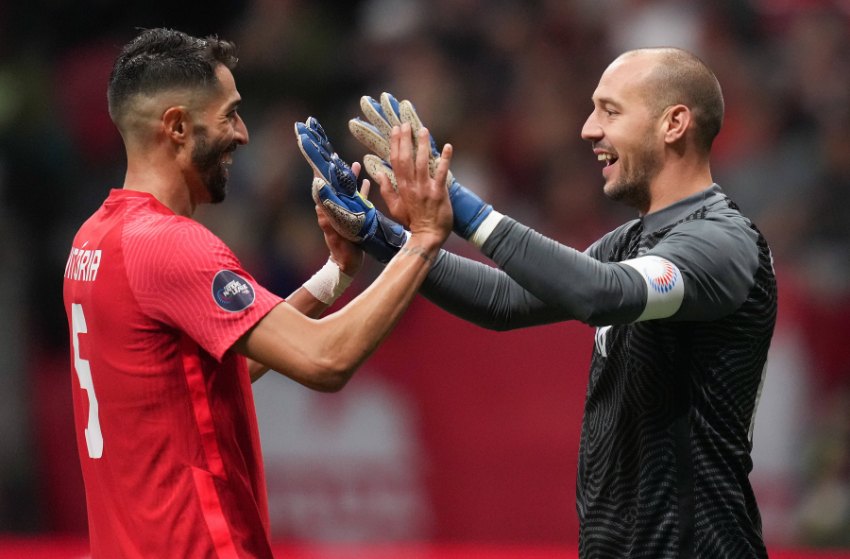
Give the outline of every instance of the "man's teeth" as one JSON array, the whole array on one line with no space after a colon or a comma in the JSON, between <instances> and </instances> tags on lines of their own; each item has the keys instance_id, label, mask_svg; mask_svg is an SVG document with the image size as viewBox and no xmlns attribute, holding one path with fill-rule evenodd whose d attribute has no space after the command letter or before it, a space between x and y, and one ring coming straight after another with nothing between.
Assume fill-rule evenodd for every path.
<instances>
[{"instance_id":1,"label":"man's teeth","mask_svg":"<svg viewBox=\"0 0 850 559\"><path fill-rule=\"evenodd\" d=\"M600 161L604 161L606 162L606 166L611 165L613 161L617 159L613 154L606 153L602 153L597 155L598 160Z\"/></svg>"}]
</instances>

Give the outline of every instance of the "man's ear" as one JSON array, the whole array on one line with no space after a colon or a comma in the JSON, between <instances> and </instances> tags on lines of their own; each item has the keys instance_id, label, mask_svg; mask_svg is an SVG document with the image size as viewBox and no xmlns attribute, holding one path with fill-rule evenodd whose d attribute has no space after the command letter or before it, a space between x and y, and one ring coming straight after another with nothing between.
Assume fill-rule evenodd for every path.
<instances>
[{"instance_id":1,"label":"man's ear","mask_svg":"<svg viewBox=\"0 0 850 559\"><path fill-rule=\"evenodd\" d=\"M174 142L178 144L185 144L189 137L191 124L188 117L188 109L184 106L172 106L165 110L161 119L165 134Z\"/></svg>"},{"instance_id":2,"label":"man's ear","mask_svg":"<svg viewBox=\"0 0 850 559\"><path fill-rule=\"evenodd\" d=\"M687 130L690 128L692 120L692 114L690 110L687 106L678 103L667 108L664 120L664 140L668 143L673 143L683 138Z\"/></svg>"}]
</instances>

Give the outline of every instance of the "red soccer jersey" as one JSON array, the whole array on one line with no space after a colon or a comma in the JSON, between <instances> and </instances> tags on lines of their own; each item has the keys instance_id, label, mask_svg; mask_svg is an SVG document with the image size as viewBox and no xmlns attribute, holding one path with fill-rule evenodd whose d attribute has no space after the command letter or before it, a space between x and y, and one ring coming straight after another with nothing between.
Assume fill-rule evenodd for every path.
<instances>
[{"instance_id":1,"label":"red soccer jersey","mask_svg":"<svg viewBox=\"0 0 850 559\"><path fill-rule=\"evenodd\" d=\"M222 241L196 221L176 215L147 193L114 189L104 203L76 234L64 275L64 299L70 327L73 396L77 437L86 491L91 549L93 558L271 558L266 488L251 387L245 358L230 350L234 342L282 300L257 284Z\"/></svg>"}]
</instances>

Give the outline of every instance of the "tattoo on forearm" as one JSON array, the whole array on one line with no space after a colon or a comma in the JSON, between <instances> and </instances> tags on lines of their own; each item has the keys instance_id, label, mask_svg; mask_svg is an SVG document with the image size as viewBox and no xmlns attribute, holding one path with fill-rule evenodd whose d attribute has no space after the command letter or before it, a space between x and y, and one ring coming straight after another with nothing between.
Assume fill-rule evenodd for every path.
<instances>
[{"instance_id":1,"label":"tattoo on forearm","mask_svg":"<svg viewBox=\"0 0 850 559\"><path fill-rule=\"evenodd\" d=\"M410 254L416 255L422 258L427 262L433 262L434 256L421 247L415 246L411 247L403 246L399 249L401 253Z\"/></svg>"}]
</instances>

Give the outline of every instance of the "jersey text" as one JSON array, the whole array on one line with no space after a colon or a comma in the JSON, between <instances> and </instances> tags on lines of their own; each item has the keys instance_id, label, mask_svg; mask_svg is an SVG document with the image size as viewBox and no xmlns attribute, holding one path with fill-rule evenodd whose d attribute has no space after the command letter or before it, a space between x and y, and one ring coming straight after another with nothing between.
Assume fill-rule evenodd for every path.
<instances>
[{"instance_id":1,"label":"jersey text","mask_svg":"<svg viewBox=\"0 0 850 559\"><path fill-rule=\"evenodd\" d=\"M64 278L81 281L95 281L101 260L101 250L86 250L76 247L72 247L66 266L64 276Z\"/></svg>"}]
</instances>

